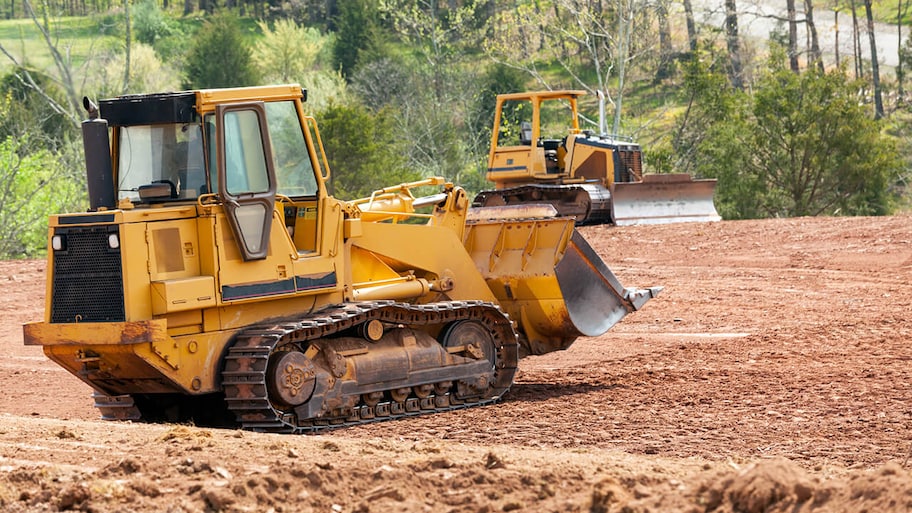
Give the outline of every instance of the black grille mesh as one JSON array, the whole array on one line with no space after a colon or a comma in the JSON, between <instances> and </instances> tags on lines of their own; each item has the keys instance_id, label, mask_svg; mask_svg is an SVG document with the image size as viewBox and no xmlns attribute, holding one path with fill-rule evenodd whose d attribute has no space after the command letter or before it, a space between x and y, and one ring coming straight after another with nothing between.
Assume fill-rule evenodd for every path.
<instances>
[{"instance_id":1,"label":"black grille mesh","mask_svg":"<svg viewBox=\"0 0 912 513\"><path fill-rule=\"evenodd\" d=\"M54 251L54 266L51 314L51 323L90 322L121 322L125 320L121 259L120 251L109 249L108 234L116 232L116 227L108 225L92 227L74 227L54 232L66 238L64 251Z\"/></svg>"}]
</instances>

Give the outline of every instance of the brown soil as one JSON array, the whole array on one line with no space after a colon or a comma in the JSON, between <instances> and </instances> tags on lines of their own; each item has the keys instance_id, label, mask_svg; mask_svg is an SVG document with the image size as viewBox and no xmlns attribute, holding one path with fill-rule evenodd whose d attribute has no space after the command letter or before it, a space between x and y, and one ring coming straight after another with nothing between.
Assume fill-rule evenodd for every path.
<instances>
[{"instance_id":1,"label":"brown soil","mask_svg":"<svg viewBox=\"0 0 912 513\"><path fill-rule=\"evenodd\" d=\"M21 323L43 316L44 262L0 262L1 357L0 438L0 509L5 511L204 512L240 511L389 512L751 512L898 512L912 509L912 319L912 216L874 218L808 218L687 225L583 228L582 232L626 286L664 285L663 293L601 337L580 339L566 352L524 359L515 385L499 405L304 436L284 436L186 426L101 422L92 408L89 388L45 359L38 348L22 346Z\"/></svg>"}]
</instances>

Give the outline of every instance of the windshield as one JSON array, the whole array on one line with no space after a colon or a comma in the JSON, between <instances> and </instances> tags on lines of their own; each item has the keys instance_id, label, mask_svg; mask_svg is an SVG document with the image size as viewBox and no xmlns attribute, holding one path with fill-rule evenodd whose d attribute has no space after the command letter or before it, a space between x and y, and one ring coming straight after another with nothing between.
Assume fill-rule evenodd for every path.
<instances>
[{"instance_id":1,"label":"windshield","mask_svg":"<svg viewBox=\"0 0 912 513\"><path fill-rule=\"evenodd\" d=\"M311 161L302 126L297 113L294 102L288 101L272 102L266 104L267 121L273 150L278 189L278 193L291 197L308 196L316 196L317 188L314 167Z\"/></svg>"},{"instance_id":2,"label":"windshield","mask_svg":"<svg viewBox=\"0 0 912 513\"><path fill-rule=\"evenodd\" d=\"M124 126L119 128L118 197L136 202L141 200L140 193L141 189L163 184L168 186L170 193L165 197L156 197L156 199L193 199L206 192L206 181L200 125L191 124L162 124L156 125Z\"/></svg>"}]
</instances>

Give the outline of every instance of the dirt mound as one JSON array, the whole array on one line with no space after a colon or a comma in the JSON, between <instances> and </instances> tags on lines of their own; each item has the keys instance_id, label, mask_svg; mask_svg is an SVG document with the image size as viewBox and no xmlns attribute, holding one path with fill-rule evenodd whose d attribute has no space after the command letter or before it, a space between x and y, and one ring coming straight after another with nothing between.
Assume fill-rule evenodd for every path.
<instances>
[{"instance_id":1,"label":"dirt mound","mask_svg":"<svg viewBox=\"0 0 912 513\"><path fill-rule=\"evenodd\" d=\"M38 348L22 346L21 324L43 316L44 262L0 262L0 388L0 510L14 512L82 511L113 512L458 512L639 512L722 513L895 512L912 510L908 439L912 438L912 315L912 241L910 216L876 218L790 219L615 228L598 226L580 230L625 286L665 286L661 294L603 336L578 339L568 351L523 359L514 385L500 404L304 436L286 436L180 426L98 422L89 387L48 361Z\"/></svg>"}]
</instances>

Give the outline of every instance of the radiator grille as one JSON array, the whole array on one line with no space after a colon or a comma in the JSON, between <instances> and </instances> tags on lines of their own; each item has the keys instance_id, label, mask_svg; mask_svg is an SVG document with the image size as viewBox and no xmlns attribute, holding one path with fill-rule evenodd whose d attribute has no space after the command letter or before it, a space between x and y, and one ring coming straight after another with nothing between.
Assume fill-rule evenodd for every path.
<instances>
[{"instance_id":1,"label":"radiator grille","mask_svg":"<svg viewBox=\"0 0 912 513\"><path fill-rule=\"evenodd\" d=\"M642 181L643 166L642 165L642 154L639 147L632 148L628 147L622 147L618 149L618 158L620 162L622 176L619 181L626 182Z\"/></svg>"},{"instance_id":2,"label":"radiator grille","mask_svg":"<svg viewBox=\"0 0 912 513\"><path fill-rule=\"evenodd\" d=\"M92 322L123 322L125 318L121 257L120 250L109 249L108 237L110 233L117 233L117 226L105 225L90 227L74 227L56 230L55 234L65 238L65 248L61 251L54 251L51 317L51 323Z\"/></svg>"}]
</instances>

